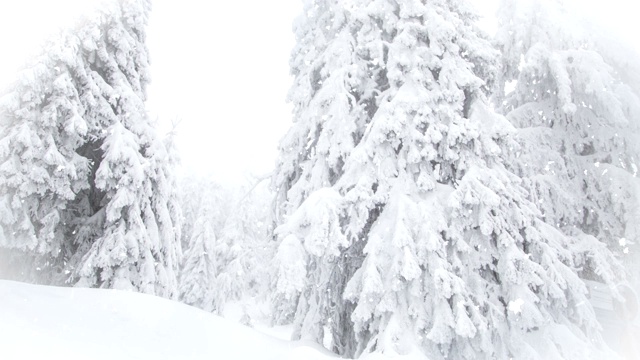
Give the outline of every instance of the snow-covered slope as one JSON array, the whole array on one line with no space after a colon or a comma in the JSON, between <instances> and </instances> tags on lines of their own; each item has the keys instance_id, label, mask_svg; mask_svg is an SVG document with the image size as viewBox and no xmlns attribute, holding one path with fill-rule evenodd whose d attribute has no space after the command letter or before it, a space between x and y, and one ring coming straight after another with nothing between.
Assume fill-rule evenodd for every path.
<instances>
[{"instance_id":1,"label":"snow-covered slope","mask_svg":"<svg viewBox=\"0 0 640 360\"><path fill-rule=\"evenodd\" d=\"M332 355L310 344L280 340L189 306L149 295L112 290L65 288L31 285L8 281L0 281L0 359L7 360L19 359L110 360L149 359L153 360L170 359L180 360L197 359L331 359Z\"/></svg>"}]
</instances>

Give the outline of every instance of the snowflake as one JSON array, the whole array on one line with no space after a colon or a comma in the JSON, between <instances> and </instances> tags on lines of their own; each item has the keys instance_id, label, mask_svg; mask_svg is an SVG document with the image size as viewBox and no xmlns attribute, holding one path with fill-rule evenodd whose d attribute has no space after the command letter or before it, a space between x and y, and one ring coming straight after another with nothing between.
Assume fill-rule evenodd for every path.
<instances>
[{"instance_id":1,"label":"snowflake","mask_svg":"<svg viewBox=\"0 0 640 360\"><path fill-rule=\"evenodd\" d=\"M521 299L518 299L514 301L510 301L508 305L508 310L514 313L514 314L518 314L522 312L522 306L524 303L525 302Z\"/></svg>"}]
</instances>

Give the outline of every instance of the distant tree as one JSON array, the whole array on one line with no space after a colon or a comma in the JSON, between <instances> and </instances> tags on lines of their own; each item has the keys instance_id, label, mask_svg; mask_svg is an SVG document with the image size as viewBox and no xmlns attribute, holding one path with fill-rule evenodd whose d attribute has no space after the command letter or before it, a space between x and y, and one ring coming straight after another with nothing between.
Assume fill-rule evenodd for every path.
<instances>
[{"instance_id":1,"label":"distant tree","mask_svg":"<svg viewBox=\"0 0 640 360\"><path fill-rule=\"evenodd\" d=\"M120 0L106 4L90 18L85 19L72 31L65 31L49 42L43 52L19 75L19 79L2 98L2 136L0 140L0 193L3 197L0 246L14 253L18 251L37 254L34 266L60 267L70 274L60 278L85 286L124 288L171 297L177 297L176 272L180 256L180 217L176 202L172 164L166 145L158 136L145 110L145 89L150 77L145 32L150 5L146 0Z\"/></svg>"},{"instance_id":2,"label":"distant tree","mask_svg":"<svg viewBox=\"0 0 640 360\"><path fill-rule=\"evenodd\" d=\"M392 355L421 351L429 359L538 359L555 358L580 359L599 354L596 322L573 258L573 243L563 233L543 222L535 204L529 200L521 179L506 169L503 150L515 145L510 138L513 128L486 103L498 67L498 54L474 25L477 17L465 1L364 1L305 1L304 14L296 25L297 45L292 56L294 124L279 146L281 154L275 177L277 220L277 289L280 299L290 301L294 306L281 306L278 320L295 322L294 336L319 342L335 352L348 355L376 352Z\"/></svg>"},{"instance_id":3,"label":"distant tree","mask_svg":"<svg viewBox=\"0 0 640 360\"><path fill-rule=\"evenodd\" d=\"M187 249L193 233L195 224L201 216L203 207L208 207L208 221L212 222L213 231L216 238L220 238L225 221L229 214L233 205L233 194L231 190L226 188L216 181L210 176L206 176L190 173L181 177L179 181L180 197L180 207L182 211L183 219L182 244L183 248Z\"/></svg>"},{"instance_id":4,"label":"distant tree","mask_svg":"<svg viewBox=\"0 0 640 360\"><path fill-rule=\"evenodd\" d=\"M214 248L216 241L211 214L212 207L208 204L201 207L198 217L194 225L189 244L185 251L183 267L181 271L179 291L181 301L187 304L198 307L207 311L215 311L215 303L213 298L215 289L214 284L216 273L216 265L217 261Z\"/></svg>"},{"instance_id":5,"label":"distant tree","mask_svg":"<svg viewBox=\"0 0 640 360\"><path fill-rule=\"evenodd\" d=\"M221 315L225 315L225 306L230 303L238 304L244 310L243 319L249 325L253 316L265 316L262 312L248 307L263 303L269 297L271 276L269 265L273 255L275 243L270 240L272 218L270 207L273 195L269 190L264 178L251 180L249 185L237 184L222 186L209 177L190 174L182 179L182 207L184 211L184 228L183 237L190 236L189 240L184 247L185 253L180 279L180 299L184 302Z\"/></svg>"},{"instance_id":6,"label":"distant tree","mask_svg":"<svg viewBox=\"0 0 640 360\"><path fill-rule=\"evenodd\" d=\"M232 197L225 188L208 176L202 176L191 173L181 177L180 182L180 197L179 201L183 219L182 244L184 251L180 273L180 282L179 286L180 300L185 303L212 312L216 311L216 305L214 297L216 293L215 281L220 261L216 254L216 247L219 241L223 224L228 215L229 199Z\"/></svg>"},{"instance_id":7,"label":"distant tree","mask_svg":"<svg viewBox=\"0 0 640 360\"><path fill-rule=\"evenodd\" d=\"M272 290L269 284L270 280L269 265L273 256L274 244L269 237L270 233L271 215L270 207L272 195L263 179L254 179L251 187L243 186L238 193L239 197L234 200L234 204L225 221L220 240L216 245L216 257L218 264L215 281L214 301L217 313L222 314L227 303L238 302L243 306L245 320L250 321L251 313L246 307L246 303L259 303L265 300Z\"/></svg>"}]
</instances>

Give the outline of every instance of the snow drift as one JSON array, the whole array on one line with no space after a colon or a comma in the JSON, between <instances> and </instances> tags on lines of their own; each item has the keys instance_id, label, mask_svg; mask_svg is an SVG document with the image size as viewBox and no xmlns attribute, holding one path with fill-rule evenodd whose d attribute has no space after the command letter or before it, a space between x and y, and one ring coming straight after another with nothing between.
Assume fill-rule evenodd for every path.
<instances>
[{"instance_id":1,"label":"snow drift","mask_svg":"<svg viewBox=\"0 0 640 360\"><path fill-rule=\"evenodd\" d=\"M21 359L109 360L150 359L157 360L168 359L331 359L332 355L313 344L280 340L252 329L189 306L157 297L138 293L112 290L48 287L8 281L0 281L0 358L6 360Z\"/></svg>"}]
</instances>

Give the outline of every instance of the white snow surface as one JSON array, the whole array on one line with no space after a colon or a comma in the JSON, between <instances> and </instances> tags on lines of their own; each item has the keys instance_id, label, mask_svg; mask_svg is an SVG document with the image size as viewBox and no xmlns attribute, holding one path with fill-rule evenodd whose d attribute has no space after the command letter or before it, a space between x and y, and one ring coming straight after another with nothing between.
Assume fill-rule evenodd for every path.
<instances>
[{"instance_id":1,"label":"white snow surface","mask_svg":"<svg viewBox=\"0 0 640 360\"><path fill-rule=\"evenodd\" d=\"M146 294L114 290L50 287L0 280L0 359L7 360L53 359L78 360L181 359L302 359L319 360L336 358L317 344L281 340L190 306Z\"/></svg>"}]
</instances>

